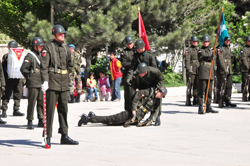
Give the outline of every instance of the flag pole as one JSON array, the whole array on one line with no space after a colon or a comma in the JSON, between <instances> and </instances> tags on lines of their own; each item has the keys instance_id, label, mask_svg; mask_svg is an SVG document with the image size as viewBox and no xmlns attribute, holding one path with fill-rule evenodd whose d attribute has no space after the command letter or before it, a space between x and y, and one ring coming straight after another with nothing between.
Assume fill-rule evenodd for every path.
<instances>
[{"instance_id":1,"label":"flag pole","mask_svg":"<svg viewBox=\"0 0 250 166\"><path fill-rule=\"evenodd\" d=\"M213 58L212 58L210 71L208 83L206 96L205 100L204 111L203 109L203 114L205 114L206 107L208 94L210 83L212 70L213 66L213 62L214 58L216 45L218 37L219 30L220 26L221 19L223 11L223 6L222 8L219 21L217 30L216 39L214 45L213 54ZM215 86L214 88L216 88Z\"/></svg>"},{"instance_id":2,"label":"flag pole","mask_svg":"<svg viewBox=\"0 0 250 166\"><path fill-rule=\"evenodd\" d=\"M140 33L141 30L140 27L140 7L138 7L138 33L139 31L138 36L139 34L138 39L142 38L140 36L141 31Z\"/></svg>"}]
</instances>

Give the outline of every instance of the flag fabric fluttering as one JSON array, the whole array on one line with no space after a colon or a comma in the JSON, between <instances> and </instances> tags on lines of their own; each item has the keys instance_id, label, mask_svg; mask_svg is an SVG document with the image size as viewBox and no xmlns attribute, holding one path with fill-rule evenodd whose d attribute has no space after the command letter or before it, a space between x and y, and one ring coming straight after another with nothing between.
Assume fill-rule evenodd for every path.
<instances>
[{"instance_id":1,"label":"flag fabric fluttering","mask_svg":"<svg viewBox=\"0 0 250 166\"><path fill-rule=\"evenodd\" d=\"M140 12L139 13L139 38L143 38L142 39L145 44L145 48L148 52L150 49L150 47L146 32L142 18Z\"/></svg>"},{"instance_id":2,"label":"flag fabric fluttering","mask_svg":"<svg viewBox=\"0 0 250 166\"><path fill-rule=\"evenodd\" d=\"M220 21L219 36L219 40L221 49L222 48L224 41L225 38L228 37L229 37L227 28L224 16L224 12L223 11L222 16Z\"/></svg>"}]
</instances>

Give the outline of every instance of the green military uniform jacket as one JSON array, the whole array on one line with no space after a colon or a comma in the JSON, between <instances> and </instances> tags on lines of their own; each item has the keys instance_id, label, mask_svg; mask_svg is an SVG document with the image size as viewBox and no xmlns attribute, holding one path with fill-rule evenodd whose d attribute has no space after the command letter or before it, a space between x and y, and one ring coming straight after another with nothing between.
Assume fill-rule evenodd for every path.
<instances>
[{"instance_id":1,"label":"green military uniform jacket","mask_svg":"<svg viewBox=\"0 0 250 166\"><path fill-rule=\"evenodd\" d=\"M122 67L124 67L123 77L124 75L126 76L131 65L133 59L134 51L133 49L130 49L126 47L122 53L121 54L121 61Z\"/></svg>"},{"instance_id":2,"label":"green military uniform jacket","mask_svg":"<svg viewBox=\"0 0 250 166\"><path fill-rule=\"evenodd\" d=\"M157 68L157 66L156 57L149 52L148 51L144 51L146 52L140 53L136 52L133 57L132 62L130 68L128 72L128 78L131 79L132 79L132 77L134 73L134 71L136 71L138 65L143 62L147 64L147 66L151 66Z\"/></svg>"},{"instance_id":3,"label":"green military uniform jacket","mask_svg":"<svg viewBox=\"0 0 250 166\"><path fill-rule=\"evenodd\" d=\"M140 110L144 111L143 110L147 112L152 112L150 116L150 119L154 121L155 121L158 116L160 110L160 106L161 100L156 98L155 97L155 88L150 88L146 89L137 91L132 100L132 110L142 109ZM140 120L144 117L141 118L140 114L138 115L137 113L137 116L136 116L138 120Z\"/></svg>"},{"instance_id":4,"label":"green military uniform jacket","mask_svg":"<svg viewBox=\"0 0 250 166\"><path fill-rule=\"evenodd\" d=\"M153 87L154 88L162 88L160 87L164 86L164 77L160 71L160 70L154 67L148 66L147 67L147 74L143 77L138 76L140 75L136 75L136 83L134 88L137 89L145 89Z\"/></svg>"},{"instance_id":5,"label":"green military uniform jacket","mask_svg":"<svg viewBox=\"0 0 250 166\"><path fill-rule=\"evenodd\" d=\"M5 87L6 86L4 74L3 69L1 64L0 66L0 88L3 87Z\"/></svg>"},{"instance_id":6,"label":"green military uniform jacket","mask_svg":"<svg viewBox=\"0 0 250 166\"><path fill-rule=\"evenodd\" d=\"M232 74L231 56L231 52L230 47L224 44L223 45L222 49L218 48L217 49L217 72L220 74Z\"/></svg>"},{"instance_id":7,"label":"green military uniform jacket","mask_svg":"<svg viewBox=\"0 0 250 166\"><path fill-rule=\"evenodd\" d=\"M75 75L79 75L81 73L81 69L80 66L82 62L80 54L79 54L75 52L70 56L72 56L73 68L73 72L77 74Z\"/></svg>"},{"instance_id":8,"label":"green military uniform jacket","mask_svg":"<svg viewBox=\"0 0 250 166\"><path fill-rule=\"evenodd\" d=\"M241 58L240 60L241 72L247 72L249 71L250 61L250 46L246 45L241 51Z\"/></svg>"},{"instance_id":9,"label":"green military uniform jacket","mask_svg":"<svg viewBox=\"0 0 250 166\"><path fill-rule=\"evenodd\" d=\"M69 79L69 75L73 70L73 64L71 58L71 53L68 47L63 43L59 43L58 41L54 40L51 42L54 43L55 47L57 61L57 65L58 71L55 71L55 56L53 52L52 44L50 43L45 45L45 50L47 51L46 55L42 54L43 57L44 69L42 74L45 74L45 81L48 81L49 85L49 90L60 91L68 91L69 89L69 83L68 85ZM64 71L66 70L68 71L65 75Z\"/></svg>"},{"instance_id":10,"label":"green military uniform jacket","mask_svg":"<svg viewBox=\"0 0 250 166\"><path fill-rule=\"evenodd\" d=\"M7 66L8 61L7 63L8 57L8 53L7 53L3 55L2 60L2 67L4 74L5 80L8 79Z\"/></svg>"},{"instance_id":11,"label":"green military uniform jacket","mask_svg":"<svg viewBox=\"0 0 250 166\"><path fill-rule=\"evenodd\" d=\"M22 73L26 80L26 86L29 88L41 88L41 86L45 78L45 74L44 72L42 76L41 74L42 68L42 58L36 50L32 49L31 51L34 53L40 62L40 65L39 63L35 57L30 53L28 53L25 57L22 65L20 70Z\"/></svg>"},{"instance_id":12,"label":"green military uniform jacket","mask_svg":"<svg viewBox=\"0 0 250 166\"><path fill-rule=\"evenodd\" d=\"M198 57L198 53L199 47L197 46L192 46L188 48L187 49L185 52L185 60L186 68L188 72L195 75L198 74L199 61Z\"/></svg>"},{"instance_id":13,"label":"green military uniform jacket","mask_svg":"<svg viewBox=\"0 0 250 166\"><path fill-rule=\"evenodd\" d=\"M198 56L200 64L199 68L198 69L198 75L199 79L201 79L208 80L209 78L210 71L212 58L216 58L217 57L213 57L212 52L212 50L208 47L206 47L202 46L202 47L198 52ZM215 67L214 66L214 62L213 64L211 76L211 80L215 79L214 78L214 71Z\"/></svg>"}]
</instances>

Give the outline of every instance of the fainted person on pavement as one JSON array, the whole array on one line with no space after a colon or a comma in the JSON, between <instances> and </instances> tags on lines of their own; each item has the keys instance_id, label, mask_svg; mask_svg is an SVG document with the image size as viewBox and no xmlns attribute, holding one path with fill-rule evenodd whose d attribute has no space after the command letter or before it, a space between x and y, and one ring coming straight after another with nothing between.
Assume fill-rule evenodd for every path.
<instances>
[{"instance_id":1,"label":"fainted person on pavement","mask_svg":"<svg viewBox=\"0 0 250 166\"><path fill-rule=\"evenodd\" d=\"M132 100L132 110L136 110L135 116L133 116L132 112L126 110L114 115L106 116L96 116L93 112L89 112L88 117L86 114L82 114L81 118L78 123L78 126L85 125L89 122L94 123L100 123L114 125L123 125L124 127L128 127L129 125L134 123L136 122L140 122L148 112L152 112L150 116L152 116L147 120L136 125L139 127L142 126L147 126L151 125L152 122L155 121L158 116L158 114L160 110L160 102L159 98L165 97L167 93L167 89L164 87L162 87L158 89L151 88L137 91ZM132 118L135 117L134 119Z\"/></svg>"}]
</instances>

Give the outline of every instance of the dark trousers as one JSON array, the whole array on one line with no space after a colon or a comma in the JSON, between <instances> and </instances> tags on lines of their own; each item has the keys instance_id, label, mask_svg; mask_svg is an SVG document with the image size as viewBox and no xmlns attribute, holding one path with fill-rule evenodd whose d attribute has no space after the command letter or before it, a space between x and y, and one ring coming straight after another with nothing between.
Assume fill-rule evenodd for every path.
<instances>
[{"instance_id":1,"label":"dark trousers","mask_svg":"<svg viewBox=\"0 0 250 166\"><path fill-rule=\"evenodd\" d=\"M43 101L43 91L42 93L41 88L29 88L28 91L28 100L27 115L26 119L29 120L33 120L34 118L34 108L37 101L37 118L39 119L43 119L44 117L44 112L43 114L44 109L43 106L44 108Z\"/></svg>"},{"instance_id":2,"label":"dark trousers","mask_svg":"<svg viewBox=\"0 0 250 166\"><path fill-rule=\"evenodd\" d=\"M21 79L6 79L6 89L3 97L2 104L2 110L6 110L8 109L8 105L12 92L13 92L14 105L13 108L15 110L19 110L20 106L20 98L23 82L23 80Z\"/></svg>"},{"instance_id":3,"label":"dark trousers","mask_svg":"<svg viewBox=\"0 0 250 166\"><path fill-rule=\"evenodd\" d=\"M206 96L207 88L208 84L208 80L199 80L198 93L198 105L201 106L202 106ZM209 90L208 93L207 102L207 106L211 104L212 88L212 84L213 80L210 80Z\"/></svg>"},{"instance_id":4,"label":"dark trousers","mask_svg":"<svg viewBox=\"0 0 250 166\"><path fill-rule=\"evenodd\" d=\"M132 103L130 92L131 90L131 86L130 86L125 82L127 81L123 79L124 91L124 109L128 111L131 111L131 107Z\"/></svg>"},{"instance_id":5,"label":"dark trousers","mask_svg":"<svg viewBox=\"0 0 250 166\"><path fill-rule=\"evenodd\" d=\"M82 85L82 89L85 89L86 87L86 81L84 77L81 77Z\"/></svg>"},{"instance_id":6,"label":"dark trousers","mask_svg":"<svg viewBox=\"0 0 250 166\"><path fill-rule=\"evenodd\" d=\"M241 88L243 93L245 85L248 78L248 74L249 76L248 72L242 72L242 87ZM248 92L246 92L250 94L250 83L247 85L249 85L248 90Z\"/></svg>"},{"instance_id":7,"label":"dark trousers","mask_svg":"<svg viewBox=\"0 0 250 166\"><path fill-rule=\"evenodd\" d=\"M52 128L53 124L54 114L56 103L58 101L57 109L58 113L59 125L59 129L58 133L64 134L68 134L68 125L67 121L68 105L68 91L61 91L47 90L46 93L46 109L47 127L47 137L52 137Z\"/></svg>"},{"instance_id":8,"label":"dark trousers","mask_svg":"<svg viewBox=\"0 0 250 166\"><path fill-rule=\"evenodd\" d=\"M217 86L217 98L219 102L220 98L220 95L222 88L224 80L225 77L227 80L226 86L225 88L225 92L223 98L223 100L227 101L231 100L232 88L232 74L224 75L226 74L217 74L218 83Z\"/></svg>"},{"instance_id":9,"label":"dark trousers","mask_svg":"<svg viewBox=\"0 0 250 166\"><path fill-rule=\"evenodd\" d=\"M193 89L193 94L191 95L195 98L197 98L198 94L198 87L199 83L198 74L194 75L196 74L191 74L191 89ZM188 73L186 79L187 77L187 84L188 82L189 74L188 76Z\"/></svg>"}]
</instances>

